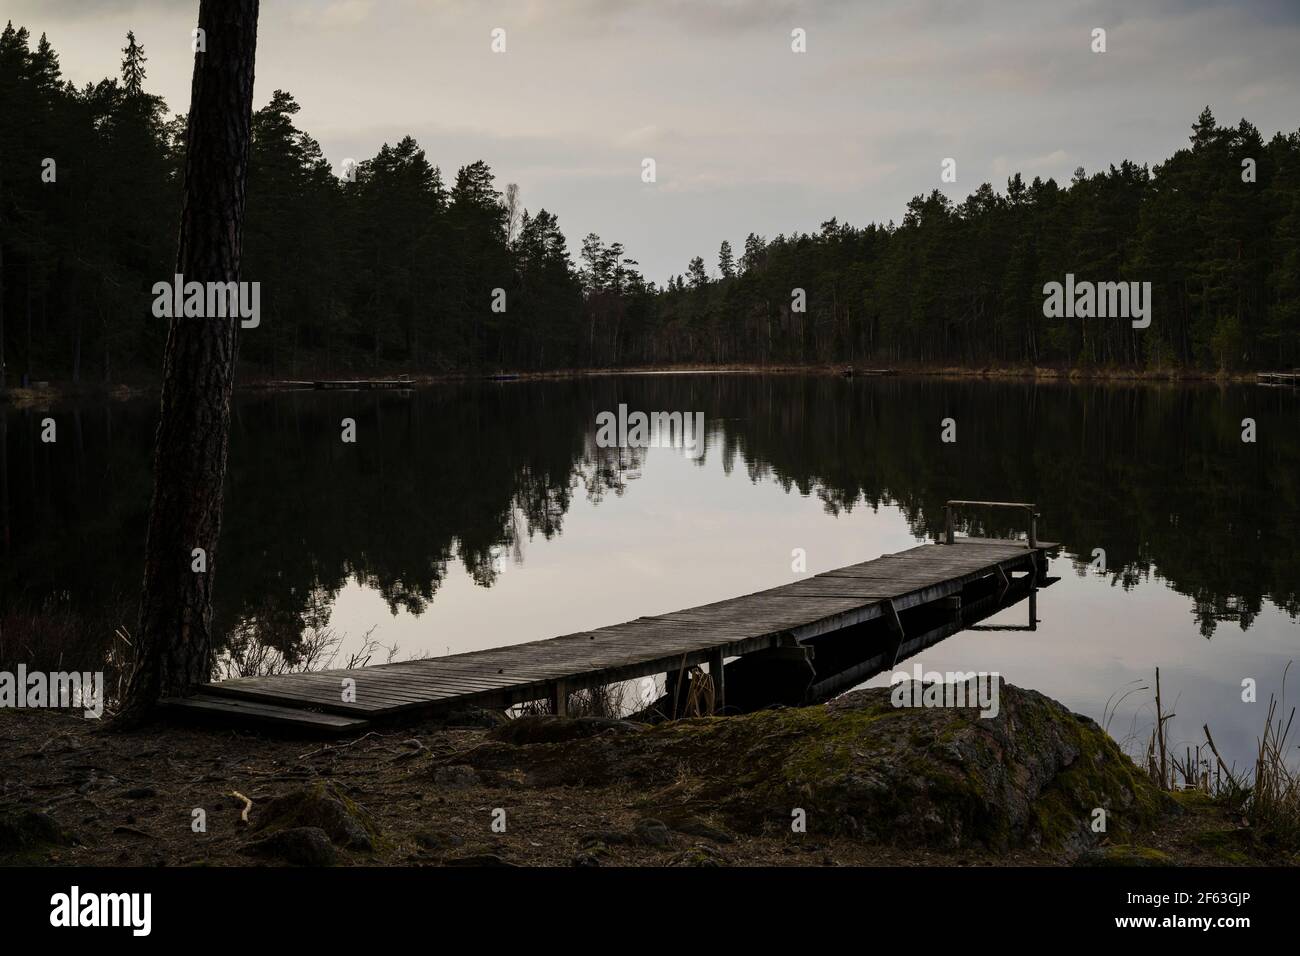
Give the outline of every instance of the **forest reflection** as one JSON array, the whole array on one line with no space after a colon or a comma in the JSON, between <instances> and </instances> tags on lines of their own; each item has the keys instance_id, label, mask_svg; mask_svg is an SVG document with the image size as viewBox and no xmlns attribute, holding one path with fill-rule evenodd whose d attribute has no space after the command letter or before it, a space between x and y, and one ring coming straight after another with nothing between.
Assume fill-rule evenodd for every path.
<instances>
[{"instance_id":1,"label":"forest reflection","mask_svg":"<svg viewBox=\"0 0 1300 956\"><path fill-rule=\"evenodd\" d=\"M788 492L817 497L829 514L897 505L917 536L939 537L949 497L1033 501L1039 504L1042 537L1057 540L1081 572L1102 548L1108 575L1125 589L1153 576L1189 598L1200 633L1209 639L1223 620L1248 628L1268 600L1294 618L1299 611L1300 466L1296 392L1285 389L996 383L961 380L773 375L641 375L441 386L405 393L242 392L237 396L223 535L217 561L217 627L222 635L254 633L292 659L306 630L325 627L339 591L351 580L382 595L390 608L420 615L433 601L456 561L481 585L491 587L505 562L526 560L525 542L560 535L575 499L635 494L641 451L596 447L595 416L618 408L704 412L708 432L700 467L720 467L735 480L777 483ZM140 579L155 404L143 402L67 406L48 412L10 409L0 416L0 613L9 608L119 608L126 622ZM42 418L57 420L57 442L41 441ZM357 443L342 442L340 421L356 419ZM957 442L939 441L944 418L956 419ZM1258 441L1242 442L1241 421L1255 418ZM971 531L1004 534L1017 528L975 525Z\"/></svg>"}]
</instances>

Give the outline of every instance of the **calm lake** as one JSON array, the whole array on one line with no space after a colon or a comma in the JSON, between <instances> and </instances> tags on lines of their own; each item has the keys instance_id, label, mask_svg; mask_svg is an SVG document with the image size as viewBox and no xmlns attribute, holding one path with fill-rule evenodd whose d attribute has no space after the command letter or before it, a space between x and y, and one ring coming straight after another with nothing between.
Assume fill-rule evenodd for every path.
<instances>
[{"instance_id":1,"label":"calm lake","mask_svg":"<svg viewBox=\"0 0 1300 956\"><path fill-rule=\"evenodd\" d=\"M811 574L939 538L947 498L1034 501L1042 514L1039 537L1064 544L1050 571L1063 579L1039 595L1037 632L964 631L911 660L930 670L996 671L1101 721L1111 699L1152 683L1158 665L1175 745L1197 744L1208 722L1225 757L1245 765L1287 662L1300 655L1300 392L1282 388L1033 384L902 378L668 374L440 386L407 393L241 392L237 399L216 591L221 632L257 636L293 657L306 633L340 637L333 661L339 667L371 637L402 659L539 639L710 602L793 581L794 549L802 549ZM0 612L8 607L128 608L139 585L156 401L5 411L0 419ZM703 412L707 434L702 456L671 448L597 448L596 416L622 404L630 410ZM1108 726L1115 738L1147 737L1154 714L1151 690L1127 696ZM985 623L1024 624L1024 603ZM57 422L57 442L41 442L41 420L51 413ZM343 418L356 420L356 443L340 440ZM1242 418L1256 420L1257 441L1242 442ZM940 441L944 418L955 419L956 442ZM1247 678L1258 682L1257 704L1241 700ZM979 533L1010 534L1014 527L983 526ZM1300 671L1288 696L1300 698Z\"/></svg>"}]
</instances>

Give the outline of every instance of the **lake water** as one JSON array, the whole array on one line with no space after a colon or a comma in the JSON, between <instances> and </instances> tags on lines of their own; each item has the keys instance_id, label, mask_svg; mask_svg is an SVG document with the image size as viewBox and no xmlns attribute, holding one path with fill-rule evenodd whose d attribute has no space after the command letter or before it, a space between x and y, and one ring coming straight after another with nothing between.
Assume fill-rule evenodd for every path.
<instances>
[{"instance_id":1,"label":"lake water","mask_svg":"<svg viewBox=\"0 0 1300 956\"><path fill-rule=\"evenodd\" d=\"M221 631L255 634L292 655L302 635L328 628L342 639L337 666L371 637L405 659L545 638L722 599L793 581L793 550L803 549L810 574L938 539L948 498L1034 501L1042 514L1039 537L1064 543L1051 568L1063 580L1039 594L1039 630L959 633L916 658L926 669L996 671L1101 721L1110 698L1151 683L1158 665L1175 746L1198 743L1208 722L1225 757L1249 763L1270 693L1280 692L1285 663L1300 655L1300 436L1297 391L1256 387L1094 386L927 379L693 374L449 385L405 393L239 393L216 587ZM156 403L139 401L3 412L0 457L0 611L5 606L127 607L138 590ZM630 410L703 412L708 435L700 456L675 448L605 449L595 443L597 415L624 405ZM1117 738L1150 733L1151 692L1129 695L1108 727ZM41 443L41 418L57 419L57 443ZM1024 623L1023 604L986 623ZM356 444L340 440L344 417L356 420ZM1245 679L1258 683L1258 703L1242 702ZM955 419L956 442L940 441L944 418ZM1256 422L1257 441L1243 443L1241 421ZM1088 566L1103 549L1106 570Z\"/></svg>"}]
</instances>

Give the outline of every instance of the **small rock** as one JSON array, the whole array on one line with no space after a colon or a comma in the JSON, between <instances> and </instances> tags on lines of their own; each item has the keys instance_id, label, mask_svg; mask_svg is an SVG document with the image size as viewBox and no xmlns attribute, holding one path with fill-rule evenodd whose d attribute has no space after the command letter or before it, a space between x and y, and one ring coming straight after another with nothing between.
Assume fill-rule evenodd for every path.
<instances>
[{"instance_id":1,"label":"small rock","mask_svg":"<svg viewBox=\"0 0 1300 956\"><path fill-rule=\"evenodd\" d=\"M294 827L279 831L265 838L248 844L241 848L240 852L248 855L280 859L293 864L307 866L330 866L336 864L338 857L337 852L326 831L318 827Z\"/></svg>"},{"instance_id":2,"label":"small rock","mask_svg":"<svg viewBox=\"0 0 1300 956\"><path fill-rule=\"evenodd\" d=\"M658 820L648 819L643 819L636 824L633 832L640 842L649 846L664 846L671 842L671 833L666 825Z\"/></svg>"},{"instance_id":3,"label":"small rock","mask_svg":"<svg viewBox=\"0 0 1300 956\"><path fill-rule=\"evenodd\" d=\"M467 789L480 785L481 781L477 772L471 767L460 765L454 766L440 766L435 768L433 774L433 781L436 785L456 789Z\"/></svg>"},{"instance_id":4,"label":"small rock","mask_svg":"<svg viewBox=\"0 0 1300 956\"><path fill-rule=\"evenodd\" d=\"M147 799L157 797L158 793L156 789L152 787L135 787L124 792L123 796L128 799Z\"/></svg>"},{"instance_id":5,"label":"small rock","mask_svg":"<svg viewBox=\"0 0 1300 956\"><path fill-rule=\"evenodd\" d=\"M258 814L254 829L258 832L297 828L320 828L336 846L370 852L374 848L373 836L379 832L372 819L362 808L327 784L319 784L314 787L300 790L274 798Z\"/></svg>"},{"instance_id":6,"label":"small rock","mask_svg":"<svg viewBox=\"0 0 1300 956\"><path fill-rule=\"evenodd\" d=\"M76 838L61 828L55 820L46 813L30 810L0 816L0 855L54 846L69 846L76 842Z\"/></svg>"},{"instance_id":7,"label":"small rock","mask_svg":"<svg viewBox=\"0 0 1300 956\"><path fill-rule=\"evenodd\" d=\"M84 794L98 791L110 786L117 785L118 779L110 775L101 777L92 773L87 779L76 788L79 794Z\"/></svg>"},{"instance_id":8,"label":"small rock","mask_svg":"<svg viewBox=\"0 0 1300 956\"><path fill-rule=\"evenodd\" d=\"M582 836L581 843L586 847L594 844L623 845L664 846L672 841L671 832L665 824L657 820L645 819L636 823L631 831L606 831L602 830L592 831Z\"/></svg>"},{"instance_id":9,"label":"small rock","mask_svg":"<svg viewBox=\"0 0 1300 956\"><path fill-rule=\"evenodd\" d=\"M462 837L444 831L434 830L422 830L413 836L418 845L426 849L438 850L462 846L465 842Z\"/></svg>"}]
</instances>

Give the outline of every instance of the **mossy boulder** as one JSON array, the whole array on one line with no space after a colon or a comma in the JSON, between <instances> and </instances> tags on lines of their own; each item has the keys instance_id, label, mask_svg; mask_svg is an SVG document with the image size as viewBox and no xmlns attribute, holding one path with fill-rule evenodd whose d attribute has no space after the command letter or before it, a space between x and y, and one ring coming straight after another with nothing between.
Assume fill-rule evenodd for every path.
<instances>
[{"instance_id":1,"label":"mossy boulder","mask_svg":"<svg viewBox=\"0 0 1300 956\"><path fill-rule=\"evenodd\" d=\"M55 820L46 813L25 809L0 814L0 861L7 863L18 863L34 860L54 848L72 846L77 842L75 836L61 827Z\"/></svg>"},{"instance_id":2,"label":"mossy boulder","mask_svg":"<svg viewBox=\"0 0 1300 956\"><path fill-rule=\"evenodd\" d=\"M257 816L253 830L270 836L280 831L299 828L317 828L324 832L336 847L365 852L373 851L381 838L377 824L364 808L329 784L320 783L272 799Z\"/></svg>"},{"instance_id":3,"label":"mossy boulder","mask_svg":"<svg viewBox=\"0 0 1300 956\"><path fill-rule=\"evenodd\" d=\"M857 691L821 706L763 711L740 716L676 721L631 734L602 734L584 739L519 747L493 741L448 759L474 766L486 780L534 787L630 785L648 791L642 808L663 818L682 813L715 816L741 832L788 831L795 810L805 811L809 832L851 833L869 841L942 847L981 846L995 850L1027 846L1080 852L1101 838L1091 830L1096 808L1107 810L1107 837L1130 840L1169 810L1169 803L1097 724L1041 694L1001 683L998 714L983 718L975 707L898 708L892 705L890 688Z\"/></svg>"}]
</instances>

